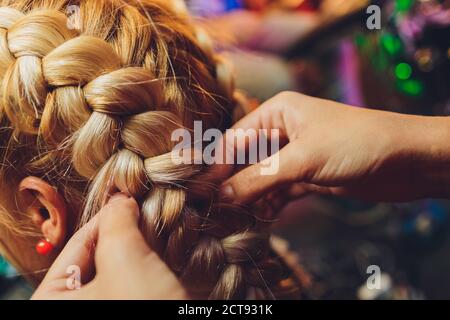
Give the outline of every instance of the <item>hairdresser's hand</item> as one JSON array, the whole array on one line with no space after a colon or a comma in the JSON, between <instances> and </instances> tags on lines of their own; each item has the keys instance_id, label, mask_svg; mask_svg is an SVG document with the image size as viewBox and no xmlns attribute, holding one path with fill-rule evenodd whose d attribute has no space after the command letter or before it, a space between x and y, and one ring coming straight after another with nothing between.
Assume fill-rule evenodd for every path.
<instances>
[{"instance_id":1,"label":"hairdresser's hand","mask_svg":"<svg viewBox=\"0 0 450 320\"><path fill-rule=\"evenodd\" d=\"M188 295L176 277L158 256L146 244L138 228L138 205L134 200L122 194L118 194L111 198L107 205L100 211L98 215L74 235L50 269L40 286L33 295L32 299L180 299L187 299ZM66 271L74 272L68 266L78 266L81 271L81 289L77 290L69 289L75 285ZM95 269L96 275L92 277Z\"/></svg>"},{"instance_id":2,"label":"hairdresser's hand","mask_svg":"<svg viewBox=\"0 0 450 320\"><path fill-rule=\"evenodd\" d=\"M279 158L279 172L274 175L261 175L261 164L250 166L232 176L223 186L223 194L237 203L248 204L266 195L273 196L271 192L275 190L285 198L292 199L311 192L355 197L361 199L383 201L406 201L424 197L450 197L450 119L443 117L426 117L412 116L352 107L295 93L286 92L281 94L266 102L258 109L237 123L234 128L251 129L279 129L281 136L287 143L278 154Z\"/></svg>"}]
</instances>

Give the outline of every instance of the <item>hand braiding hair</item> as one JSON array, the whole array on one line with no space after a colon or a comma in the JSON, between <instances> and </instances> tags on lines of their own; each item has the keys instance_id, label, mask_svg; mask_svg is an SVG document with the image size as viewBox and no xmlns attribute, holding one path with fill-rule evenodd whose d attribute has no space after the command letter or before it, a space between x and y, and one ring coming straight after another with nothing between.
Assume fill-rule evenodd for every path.
<instances>
[{"instance_id":1,"label":"hand braiding hair","mask_svg":"<svg viewBox=\"0 0 450 320\"><path fill-rule=\"evenodd\" d=\"M3 131L0 138L6 142L3 158L30 173L40 173L68 194L79 191L86 201L80 223L85 223L100 209L110 192L118 190L131 194L141 205L141 229L147 240L193 293L213 299L254 298L274 298L292 290L283 279L279 263L270 251L269 237L255 217L244 210L219 202L213 182L208 183L208 166L174 164L171 157L172 148L171 133L178 128L192 128L193 120L201 120L206 127L226 128L229 124L233 103L232 79L223 61L214 55L211 45L197 40L205 36L189 25L187 17L176 13L163 1L134 1L130 0L76 1L81 11L81 30L70 30L64 10L71 2L60 0L36 1L0 1L0 114ZM7 178L9 173L3 167L1 178Z\"/></svg>"}]
</instances>

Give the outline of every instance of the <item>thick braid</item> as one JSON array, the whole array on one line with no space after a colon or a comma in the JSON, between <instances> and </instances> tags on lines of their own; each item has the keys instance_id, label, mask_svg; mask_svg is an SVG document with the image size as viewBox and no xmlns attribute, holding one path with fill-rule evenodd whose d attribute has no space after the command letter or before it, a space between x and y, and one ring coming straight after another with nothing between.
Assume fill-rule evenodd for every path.
<instances>
[{"instance_id":1,"label":"thick braid","mask_svg":"<svg viewBox=\"0 0 450 320\"><path fill-rule=\"evenodd\" d=\"M2 31L3 39L2 44L1 60L6 62L8 66L3 66L4 72L1 91L4 111L9 118L15 120L17 131L31 133L37 132L36 119L41 118L45 103L47 89L42 70L42 58L69 39L73 37L74 33L66 28L67 18L61 12L53 12L53 17L49 18L49 11L36 11L25 17L18 12L11 14L11 9L2 9L0 20L6 22ZM17 99L16 92L24 92L26 99ZM28 37L36 40L32 42L27 41ZM12 19L6 19L11 15Z\"/></svg>"},{"instance_id":2,"label":"thick braid","mask_svg":"<svg viewBox=\"0 0 450 320\"><path fill-rule=\"evenodd\" d=\"M210 172L205 165L176 165L172 159L172 131L181 128L191 128L194 119L202 120L207 127L225 127L232 111L230 107L234 90L231 74L225 62L214 55L204 36L187 28L186 21L158 1L95 1L88 4L101 7L102 19L92 14L81 0L82 30L68 30L66 16L60 12L66 2L54 0L51 10L34 10L25 14L15 9L0 6L0 70L2 111L14 126L15 133L36 136L47 144L48 158L69 157L72 168L90 186L80 224L86 223L101 207L111 193L119 190L131 194L141 205L141 230L147 240L192 292L213 299L227 299L255 297L274 298L272 292L280 285L282 277L278 263L270 254L269 237L253 215L241 209L220 202L214 185L203 182ZM201 49L195 36L203 39L205 50ZM129 37L138 32L140 37Z\"/></svg>"}]
</instances>

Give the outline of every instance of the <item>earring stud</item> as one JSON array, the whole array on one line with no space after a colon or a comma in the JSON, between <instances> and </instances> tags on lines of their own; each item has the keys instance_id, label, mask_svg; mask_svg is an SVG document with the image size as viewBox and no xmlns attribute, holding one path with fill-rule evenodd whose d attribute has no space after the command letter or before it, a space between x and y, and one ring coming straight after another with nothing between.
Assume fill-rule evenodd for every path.
<instances>
[{"instance_id":1,"label":"earring stud","mask_svg":"<svg viewBox=\"0 0 450 320\"><path fill-rule=\"evenodd\" d=\"M53 251L54 247L50 242L48 239L45 239L41 240L37 243L36 248L37 253L43 256L48 255L49 253Z\"/></svg>"}]
</instances>

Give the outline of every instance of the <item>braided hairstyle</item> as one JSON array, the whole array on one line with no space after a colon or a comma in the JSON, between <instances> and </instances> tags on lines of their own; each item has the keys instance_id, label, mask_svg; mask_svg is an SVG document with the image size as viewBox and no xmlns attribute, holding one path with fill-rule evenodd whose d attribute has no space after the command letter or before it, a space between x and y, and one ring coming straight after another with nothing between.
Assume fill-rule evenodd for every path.
<instances>
[{"instance_id":1,"label":"braided hairstyle","mask_svg":"<svg viewBox=\"0 0 450 320\"><path fill-rule=\"evenodd\" d=\"M141 208L141 229L146 239L193 294L214 299L268 298L281 297L294 292L275 255L271 252L268 233L254 214L222 202L217 197L217 188L206 165L175 164L170 155L175 142L171 141L171 133L178 128L192 129L194 121L201 120L204 127L225 129L230 126L235 103L232 77L224 61L217 56L201 31L196 29L178 3L165 0L81 0L77 1L55 0L0 0L0 154L1 158L0 182L3 186L29 174L41 177L56 187L73 207L81 207L75 221L83 225L102 207L109 193L118 190L129 193L138 200ZM79 9L79 27L74 29L68 22L67 11L73 4Z\"/></svg>"}]
</instances>

